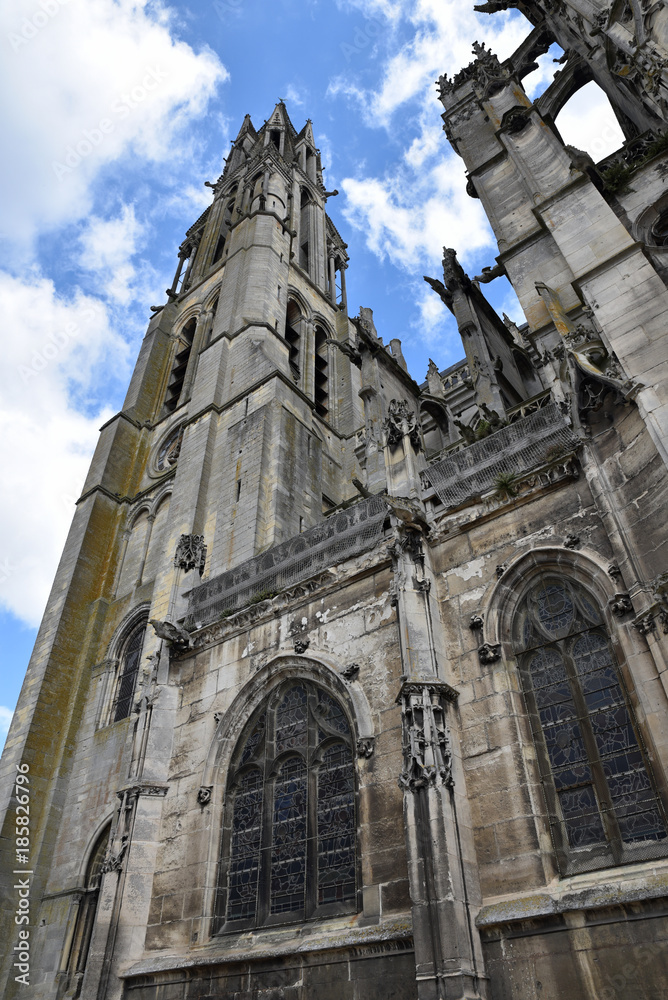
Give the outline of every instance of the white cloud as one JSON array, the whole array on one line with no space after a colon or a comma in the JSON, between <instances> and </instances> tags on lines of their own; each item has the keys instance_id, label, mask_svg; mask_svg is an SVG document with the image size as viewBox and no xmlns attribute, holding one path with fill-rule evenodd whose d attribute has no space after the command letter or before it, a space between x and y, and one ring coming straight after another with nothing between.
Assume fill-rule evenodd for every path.
<instances>
[{"instance_id":1,"label":"white cloud","mask_svg":"<svg viewBox=\"0 0 668 1000\"><path fill-rule=\"evenodd\" d=\"M329 93L347 95L358 103L366 121L371 125L388 125L393 114L400 106L417 97L430 105L432 116L437 109L434 80L445 71L450 76L472 60L471 44L474 39L485 42L502 59L507 58L529 32L530 26L526 20L515 13L496 15L492 18L477 14L471 5L455 0L348 0L340 6L359 9L366 17L379 16L386 19L392 30L384 43L391 49L384 65L380 87L374 91L361 89L347 74L331 81ZM397 37L396 27L402 19L411 27L411 38L391 51Z\"/></svg>"},{"instance_id":2,"label":"white cloud","mask_svg":"<svg viewBox=\"0 0 668 1000\"><path fill-rule=\"evenodd\" d=\"M347 178L341 183L347 199L344 214L350 223L365 233L368 247L382 259L388 258L397 266L413 274L419 267L434 266L441 260L443 243L462 248L464 259L483 247L491 244L491 236L479 201L461 196L463 178L461 162L452 154L448 155L444 154L427 169L413 170L411 164L384 178Z\"/></svg>"},{"instance_id":3,"label":"white cloud","mask_svg":"<svg viewBox=\"0 0 668 1000\"><path fill-rule=\"evenodd\" d=\"M291 106L295 106L299 107L304 105L304 100L299 90L294 84L291 83L287 85L285 101L289 111Z\"/></svg>"},{"instance_id":4,"label":"white cloud","mask_svg":"<svg viewBox=\"0 0 668 1000\"><path fill-rule=\"evenodd\" d=\"M4 738L8 732L13 715L13 710L4 706L0 706L0 738Z\"/></svg>"},{"instance_id":5,"label":"white cloud","mask_svg":"<svg viewBox=\"0 0 668 1000\"><path fill-rule=\"evenodd\" d=\"M67 300L57 294L51 281L39 276L18 279L0 271L0 306L7 335L4 339L3 353L6 375L0 389L0 460L3 470L3 489L0 495L0 521L5 528L0 559L0 603L28 624L38 625L80 490L98 437L99 425L112 414L88 398L100 370L116 370L123 380L130 374L127 344L111 329L108 311L100 301L79 292Z\"/></svg>"},{"instance_id":6,"label":"white cloud","mask_svg":"<svg viewBox=\"0 0 668 1000\"><path fill-rule=\"evenodd\" d=\"M103 167L131 151L146 160L171 164L175 156L188 157L188 143L174 141L191 119L205 111L207 103L227 74L215 53L205 47L198 53L172 35L172 16L159 0L72 0L51 16L43 26L31 32L39 6L32 0L18 0L0 9L0 37L6 48L0 63L0 88L13 99L4 102L1 121L4 148L13 154L0 160L2 189L12 191L12 197L3 199L0 235L27 244L38 230L84 217L91 205L91 186Z\"/></svg>"},{"instance_id":7,"label":"white cloud","mask_svg":"<svg viewBox=\"0 0 668 1000\"><path fill-rule=\"evenodd\" d=\"M81 251L78 262L81 267L97 274L105 294L118 302L127 303L131 296L131 285L135 276L135 269L131 261L137 250L139 241L145 228L136 218L133 205L123 205L120 215L115 218L105 219L95 216L90 217L86 227L80 237Z\"/></svg>"}]
</instances>

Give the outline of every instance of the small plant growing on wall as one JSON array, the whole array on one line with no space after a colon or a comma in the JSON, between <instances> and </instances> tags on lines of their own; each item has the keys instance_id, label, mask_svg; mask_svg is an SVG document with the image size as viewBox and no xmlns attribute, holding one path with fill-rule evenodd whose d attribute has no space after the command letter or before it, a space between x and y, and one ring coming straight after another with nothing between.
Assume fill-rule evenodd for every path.
<instances>
[{"instance_id":1,"label":"small plant growing on wall","mask_svg":"<svg viewBox=\"0 0 668 1000\"><path fill-rule=\"evenodd\" d=\"M495 495L501 499L510 499L518 495L518 477L516 473L512 472L506 472L500 473L494 479Z\"/></svg>"}]
</instances>

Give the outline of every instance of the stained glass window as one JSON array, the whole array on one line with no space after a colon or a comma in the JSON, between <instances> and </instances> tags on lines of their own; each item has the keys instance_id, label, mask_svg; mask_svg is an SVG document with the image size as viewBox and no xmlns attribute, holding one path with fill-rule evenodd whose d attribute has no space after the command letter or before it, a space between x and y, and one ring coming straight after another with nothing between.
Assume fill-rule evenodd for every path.
<instances>
[{"instance_id":1,"label":"stained glass window","mask_svg":"<svg viewBox=\"0 0 668 1000\"><path fill-rule=\"evenodd\" d=\"M316 684L302 681L282 685L250 719L236 748L229 780L217 907L218 928L230 930L356 909L356 818L353 740L347 715L340 703Z\"/></svg>"},{"instance_id":2,"label":"stained glass window","mask_svg":"<svg viewBox=\"0 0 668 1000\"><path fill-rule=\"evenodd\" d=\"M534 586L525 597L515 621L515 644L539 759L558 859L563 873L586 870L609 864L657 856L668 848L665 816L650 774L649 763L618 672L603 619L591 596L573 582L551 577Z\"/></svg>"},{"instance_id":3,"label":"stained glass window","mask_svg":"<svg viewBox=\"0 0 668 1000\"><path fill-rule=\"evenodd\" d=\"M115 722L125 718L130 715L137 679L146 626L143 624L132 633L125 644L122 654L117 685L113 717Z\"/></svg>"}]
</instances>

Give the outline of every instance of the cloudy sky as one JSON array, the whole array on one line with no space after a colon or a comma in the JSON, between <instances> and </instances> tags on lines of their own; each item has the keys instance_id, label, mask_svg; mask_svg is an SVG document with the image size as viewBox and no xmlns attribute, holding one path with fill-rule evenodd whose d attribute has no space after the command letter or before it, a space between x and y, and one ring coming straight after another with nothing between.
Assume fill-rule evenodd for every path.
<instances>
[{"instance_id":1,"label":"cloudy sky","mask_svg":"<svg viewBox=\"0 0 668 1000\"><path fill-rule=\"evenodd\" d=\"M506 58L530 29L519 14L475 15L472 0L212 0L15 0L0 9L2 176L0 299L3 321L3 375L0 388L4 488L0 496L0 621L3 663L0 672L0 742L11 717L52 579L101 423L119 409L152 304L163 303L184 232L211 200L205 180L215 180L246 111L259 127L282 97L298 130L310 117L326 169L327 187L341 192L327 207L349 246L348 290L351 311L371 305L382 338L401 337L411 373L422 381L430 356L443 368L463 356L451 319L420 276L438 273L442 245L454 246L472 274L493 261L495 248L479 203L465 196L463 168L443 137L434 80L469 63L471 41L478 38ZM591 84L564 111L558 121L566 140L599 158L619 144L619 134L604 99ZM520 319L511 288L500 280L487 287L494 304ZM540 92L554 73L556 48L525 83L532 96Z\"/></svg>"}]
</instances>

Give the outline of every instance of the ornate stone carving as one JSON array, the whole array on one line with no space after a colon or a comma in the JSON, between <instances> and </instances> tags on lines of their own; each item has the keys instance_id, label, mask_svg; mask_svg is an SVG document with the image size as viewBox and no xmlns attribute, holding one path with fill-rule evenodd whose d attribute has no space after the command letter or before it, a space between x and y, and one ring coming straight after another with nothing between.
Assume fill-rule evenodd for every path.
<instances>
[{"instance_id":1,"label":"ornate stone carving","mask_svg":"<svg viewBox=\"0 0 668 1000\"><path fill-rule=\"evenodd\" d=\"M360 668L358 663L354 662L346 666L341 672L342 675L346 680L351 681L355 680L359 674Z\"/></svg>"},{"instance_id":2,"label":"ornate stone carving","mask_svg":"<svg viewBox=\"0 0 668 1000\"><path fill-rule=\"evenodd\" d=\"M647 614L637 619L632 623L633 627L640 635L645 636L649 635L653 631L655 630L656 626L655 620L651 614Z\"/></svg>"},{"instance_id":3,"label":"ornate stone carving","mask_svg":"<svg viewBox=\"0 0 668 1000\"><path fill-rule=\"evenodd\" d=\"M668 634L668 610L664 609L660 609L658 616L658 619L664 634Z\"/></svg>"},{"instance_id":4,"label":"ornate stone carving","mask_svg":"<svg viewBox=\"0 0 668 1000\"><path fill-rule=\"evenodd\" d=\"M311 641L307 638L295 638L293 643L294 649L296 653L301 654L305 652L309 647Z\"/></svg>"},{"instance_id":5,"label":"ornate stone carving","mask_svg":"<svg viewBox=\"0 0 668 1000\"><path fill-rule=\"evenodd\" d=\"M654 593L658 599L665 599L668 595L668 572L664 572L656 577L653 581L651 585Z\"/></svg>"},{"instance_id":6,"label":"ornate stone carving","mask_svg":"<svg viewBox=\"0 0 668 1000\"><path fill-rule=\"evenodd\" d=\"M204 542L204 535L186 534L182 534L177 545L174 561L175 566L186 571L197 569L201 577L205 566L206 554L206 545Z\"/></svg>"},{"instance_id":7,"label":"ornate stone carving","mask_svg":"<svg viewBox=\"0 0 668 1000\"><path fill-rule=\"evenodd\" d=\"M504 86L508 82L510 75L509 70L501 64L496 55L483 44L475 41L472 48L476 58L471 64L461 70L450 80L445 73L437 81L440 99L443 101L458 88L471 80L479 97L483 100L491 96Z\"/></svg>"},{"instance_id":8,"label":"ornate stone carving","mask_svg":"<svg viewBox=\"0 0 668 1000\"><path fill-rule=\"evenodd\" d=\"M488 664L496 662L501 658L501 645L484 642L478 649L478 653L481 664Z\"/></svg>"},{"instance_id":9,"label":"ornate stone carving","mask_svg":"<svg viewBox=\"0 0 668 1000\"><path fill-rule=\"evenodd\" d=\"M522 106L516 106L509 109L503 116L501 124L501 128L512 134L517 134L523 131L530 123L530 109Z\"/></svg>"},{"instance_id":10,"label":"ornate stone carving","mask_svg":"<svg viewBox=\"0 0 668 1000\"><path fill-rule=\"evenodd\" d=\"M619 566L613 562L608 565L607 571L609 576L614 579L622 576Z\"/></svg>"},{"instance_id":11,"label":"ornate stone carving","mask_svg":"<svg viewBox=\"0 0 668 1000\"><path fill-rule=\"evenodd\" d=\"M501 578L506 571L507 567L507 563L500 563L502 564L497 564L496 569L496 574L497 578Z\"/></svg>"},{"instance_id":12,"label":"ornate stone carving","mask_svg":"<svg viewBox=\"0 0 668 1000\"><path fill-rule=\"evenodd\" d=\"M358 738L356 744L357 755L362 758L368 759L373 755L375 747L375 738L372 736L367 736Z\"/></svg>"},{"instance_id":13,"label":"ornate stone carving","mask_svg":"<svg viewBox=\"0 0 668 1000\"><path fill-rule=\"evenodd\" d=\"M398 698L402 707L403 751L403 768L398 783L403 790L414 792L428 785L442 785L449 788L453 787L452 766L452 752L449 732L446 724L444 700L451 698L452 689L438 681L425 679L424 682L410 682L403 685Z\"/></svg>"},{"instance_id":14,"label":"ornate stone carving","mask_svg":"<svg viewBox=\"0 0 668 1000\"><path fill-rule=\"evenodd\" d=\"M633 606L630 598L628 594L616 594L609 602L611 610L615 616L620 617L633 612Z\"/></svg>"},{"instance_id":15,"label":"ornate stone carving","mask_svg":"<svg viewBox=\"0 0 668 1000\"><path fill-rule=\"evenodd\" d=\"M484 619L482 615L478 614L475 614L470 617L469 628L474 631L478 631L482 629L484 624Z\"/></svg>"},{"instance_id":16,"label":"ornate stone carving","mask_svg":"<svg viewBox=\"0 0 668 1000\"><path fill-rule=\"evenodd\" d=\"M188 651L192 646L192 640L190 636L183 628L168 621L162 621L151 619L149 622L153 627L158 637L166 641L169 645L171 650L177 654Z\"/></svg>"},{"instance_id":17,"label":"ornate stone carving","mask_svg":"<svg viewBox=\"0 0 668 1000\"><path fill-rule=\"evenodd\" d=\"M199 804L203 807L209 804L211 800L212 792L212 786L201 786L198 791L197 796L197 800Z\"/></svg>"},{"instance_id":18,"label":"ornate stone carving","mask_svg":"<svg viewBox=\"0 0 668 1000\"><path fill-rule=\"evenodd\" d=\"M116 853L109 849L102 863L99 874L103 875L112 872L117 872L121 870L124 858L127 851L128 841L128 835L123 835L120 848Z\"/></svg>"},{"instance_id":19,"label":"ornate stone carving","mask_svg":"<svg viewBox=\"0 0 668 1000\"><path fill-rule=\"evenodd\" d=\"M386 437L386 441L390 448L395 448L403 441L404 437L408 436L415 450L420 451L421 444L420 426L414 411L410 409L408 401L392 399L389 404L387 417L383 424L383 428Z\"/></svg>"},{"instance_id":20,"label":"ornate stone carving","mask_svg":"<svg viewBox=\"0 0 668 1000\"><path fill-rule=\"evenodd\" d=\"M580 543L580 537L574 534L568 534L564 541L564 546L571 549L575 549L579 547Z\"/></svg>"}]
</instances>

